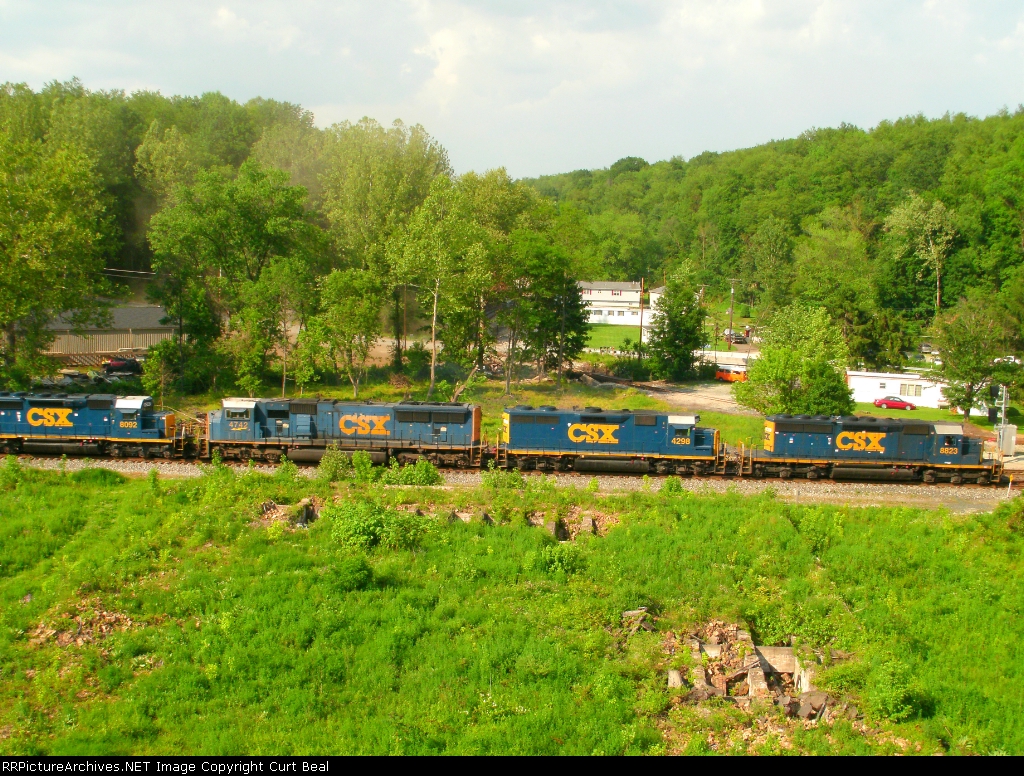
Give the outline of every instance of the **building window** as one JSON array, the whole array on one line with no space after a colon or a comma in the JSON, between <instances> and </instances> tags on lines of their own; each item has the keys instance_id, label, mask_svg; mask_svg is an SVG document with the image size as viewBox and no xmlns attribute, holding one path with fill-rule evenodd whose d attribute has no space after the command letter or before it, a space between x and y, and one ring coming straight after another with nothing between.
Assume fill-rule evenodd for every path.
<instances>
[{"instance_id":1,"label":"building window","mask_svg":"<svg viewBox=\"0 0 1024 776\"><path fill-rule=\"evenodd\" d=\"M879 387L881 390L885 390L887 385L885 382L881 382L879 385Z\"/></svg>"},{"instance_id":2,"label":"building window","mask_svg":"<svg viewBox=\"0 0 1024 776\"><path fill-rule=\"evenodd\" d=\"M622 296L622 291L611 290L611 295L614 296Z\"/></svg>"},{"instance_id":3,"label":"building window","mask_svg":"<svg viewBox=\"0 0 1024 776\"><path fill-rule=\"evenodd\" d=\"M902 384L900 388L900 394L904 396L919 397L922 395L922 385Z\"/></svg>"},{"instance_id":4,"label":"building window","mask_svg":"<svg viewBox=\"0 0 1024 776\"><path fill-rule=\"evenodd\" d=\"M603 315L603 311L601 310L594 310L593 313L593 315L597 316L601 316Z\"/></svg>"},{"instance_id":5,"label":"building window","mask_svg":"<svg viewBox=\"0 0 1024 776\"><path fill-rule=\"evenodd\" d=\"M622 317L625 314L624 311L620 311L622 310L618 311L618 316Z\"/></svg>"},{"instance_id":6,"label":"building window","mask_svg":"<svg viewBox=\"0 0 1024 776\"><path fill-rule=\"evenodd\" d=\"M634 311L630 313L632 314L630 315L634 316L638 316L638 312Z\"/></svg>"}]
</instances>

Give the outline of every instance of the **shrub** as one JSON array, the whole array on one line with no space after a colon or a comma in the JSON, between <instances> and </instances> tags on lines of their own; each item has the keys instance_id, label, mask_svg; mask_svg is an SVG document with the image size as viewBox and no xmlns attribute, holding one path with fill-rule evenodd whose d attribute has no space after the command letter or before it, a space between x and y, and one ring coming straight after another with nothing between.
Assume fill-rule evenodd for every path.
<instances>
[{"instance_id":1,"label":"shrub","mask_svg":"<svg viewBox=\"0 0 1024 776\"><path fill-rule=\"evenodd\" d=\"M365 501L347 501L338 505L325 507L321 512L320 518L327 521L330 526L332 538L341 545L355 549L368 550L379 544L384 528L383 510L376 504Z\"/></svg>"},{"instance_id":2,"label":"shrub","mask_svg":"<svg viewBox=\"0 0 1024 776\"><path fill-rule=\"evenodd\" d=\"M518 469L507 470L498 468L493 460L488 463L488 469L482 472L482 481L485 486L497 490L522 490L526 488L527 482Z\"/></svg>"},{"instance_id":3,"label":"shrub","mask_svg":"<svg viewBox=\"0 0 1024 776\"><path fill-rule=\"evenodd\" d=\"M585 564L582 552L579 546L571 543L546 545L539 553L529 552L525 559L524 565L529 568L550 573L556 573L560 572L568 575L580 572L585 568Z\"/></svg>"},{"instance_id":4,"label":"shrub","mask_svg":"<svg viewBox=\"0 0 1024 776\"><path fill-rule=\"evenodd\" d=\"M821 507L793 509L790 518L794 525L807 542L812 552L818 556L825 552L834 542L840 540L843 534L842 522L842 515L834 510Z\"/></svg>"},{"instance_id":5,"label":"shrub","mask_svg":"<svg viewBox=\"0 0 1024 776\"><path fill-rule=\"evenodd\" d=\"M684 490L682 480L678 477L669 477L664 483L661 489L661 493L666 496L678 496L683 494Z\"/></svg>"},{"instance_id":6,"label":"shrub","mask_svg":"<svg viewBox=\"0 0 1024 776\"><path fill-rule=\"evenodd\" d=\"M916 712L910 670L905 664L894 658L887 658L872 667L868 682L868 701L870 710L874 716L896 722L904 721Z\"/></svg>"},{"instance_id":7,"label":"shrub","mask_svg":"<svg viewBox=\"0 0 1024 776\"><path fill-rule=\"evenodd\" d=\"M127 482L128 478L117 472L103 468L86 468L73 473L70 477L71 481L77 484L101 487L107 487L121 485Z\"/></svg>"},{"instance_id":8,"label":"shrub","mask_svg":"<svg viewBox=\"0 0 1024 776\"><path fill-rule=\"evenodd\" d=\"M326 519L330 527L332 538L340 544L349 548L367 551L379 545L389 549L411 549L417 547L428 530L428 524L425 518L391 509L373 501L355 500L328 507L321 511L321 519Z\"/></svg>"},{"instance_id":9,"label":"shrub","mask_svg":"<svg viewBox=\"0 0 1024 776\"><path fill-rule=\"evenodd\" d=\"M352 462L347 455L338 450L337 446L332 446L327 448L317 468L317 479L327 482L335 482L349 477L353 470Z\"/></svg>"},{"instance_id":10,"label":"shrub","mask_svg":"<svg viewBox=\"0 0 1024 776\"><path fill-rule=\"evenodd\" d=\"M274 478L284 482L291 482L295 481L298 475L298 466L286 456L282 454L279 465L273 474Z\"/></svg>"},{"instance_id":11,"label":"shrub","mask_svg":"<svg viewBox=\"0 0 1024 776\"><path fill-rule=\"evenodd\" d=\"M373 575L372 570L364 556L357 556L350 558L345 558L340 560L325 571L324 578L330 587L339 592L346 592L364 589L371 584Z\"/></svg>"},{"instance_id":12,"label":"shrub","mask_svg":"<svg viewBox=\"0 0 1024 776\"><path fill-rule=\"evenodd\" d=\"M356 451L352 456L351 462L353 469L353 476L356 483L366 484L374 482L378 474L374 469L371 456L365 451Z\"/></svg>"},{"instance_id":13,"label":"shrub","mask_svg":"<svg viewBox=\"0 0 1024 776\"><path fill-rule=\"evenodd\" d=\"M4 466L0 471L0 488L6 490L13 489L21 479L22 473L22 468L16 456L12 455L8 455L5 460Z\"/></svg>"},{"instance_id":14,"label":"shrub","mask_svg":"<svg viewBox=\"0 0 1024 776\"><path fill-rule=\"evenodd\" d=\"M424 458L420 458L412 465L401 466L396 459L392 459L391 466L381 471L377 480L383 484L394 485L410 485L429 486L443 484L443 478L432 463Z\"/></svg>"}]
</instances>

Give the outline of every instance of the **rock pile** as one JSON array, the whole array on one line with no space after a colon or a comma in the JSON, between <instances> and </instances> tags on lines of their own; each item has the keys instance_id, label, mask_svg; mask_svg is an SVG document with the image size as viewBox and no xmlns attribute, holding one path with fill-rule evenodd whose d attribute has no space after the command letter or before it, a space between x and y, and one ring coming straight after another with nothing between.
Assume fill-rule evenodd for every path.
<instances>
[{"instance_id":1,"label":"rock pile","mask_svg":"<svg viewBox=\"0 0 1024 776\"><path fill-rule=\"evenodd\" d=\"M85 644L101 641L114 632L126 630L133 626L133 621L122 613L103 610L100 598L91 598L76 603L76 613L66 612L62 614L60 621L51 626L42 621L29 635L29 643L34 646L41 646L54 638L58 645L64 647L74 645L80 647Z\"/></svg>"},{"instance_id":2,"label":"rock pile","mask_svg":"<svg viewBox=\"0 0 1024 776\"><path fill-rule=\"evenodd\" d=\"M679 635L669 634L666 640L666 651L671 655L688 649L691 665L687 701L698 702L717 696L734 702L741 708L748 710L755 699L775 703L788 716L807 721L823 719L830 720L838 713L857 718L857 710L844 704L837 707L835 700L814 688L813 679L817 662L813 657L798 655L792 647L771 647L755 645L749 633L736 625L714 620L693 631ZM677 669L668 671L668 685L670 689L684 689L687 685L681 671Z\"/></svg>"}]
</instances>

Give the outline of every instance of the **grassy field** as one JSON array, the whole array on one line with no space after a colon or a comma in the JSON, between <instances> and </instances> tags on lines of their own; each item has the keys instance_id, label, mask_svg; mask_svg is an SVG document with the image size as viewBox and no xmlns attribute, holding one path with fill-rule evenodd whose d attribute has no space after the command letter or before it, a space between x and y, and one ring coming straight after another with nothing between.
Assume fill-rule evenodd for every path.
<instances>
[{"instance_id":1,"label":"grassy field","mask_svg":"<svg viewBox=\"0 0 1024 776\"><path fill-rule=\"evenodd\" d=\"M918 419L926 421L945 421L955 423L964 423L964 416L959 413L953 413L946 409L936 409L923 407L913 410L882 409L870 403L857 403L855 412L859 415L865 415L906 419ZM970 423L983 429L991 431L994 425L988 421L987 414L979 411L973 411L970 417ZM1008 422L1012 424L1022 424L1024 420L1016 407L1009 407L1007 413Z\"/></svg>"},{"instance_id":2,"label":"grassy field","mask_svg":"<svg viewBox=\"0 0 1024 776\"><path fill-rule=\"evenodd\" d=\"M609 324L593 324L590 328L590 335L587 346L591 348L613 348L618 349L622 347L625 339L629 339L635 343L640 337L640 326L625 326Z\"/></svg>"},{"instance_id":3,"label":"grassy field","mask_svg":"<svg viewBox=\"0 0 1024 776\"><path fill-rule=\"evenodd\" d=\"M905 509L803 508L762 497L695 495L672 489L612 496L511 478L477 489L393 488L297 479L288 467L271 477L214 468L196 481L130 480L98 469L74 474L25 470L9 463L0 473L0 754L599 753L747 752L838 753L1024 753L1022 705L1022 504L992 515L958 516ZM745 623L760 643L796 642L820 652L827 664L840 649L853 657L822 672L823 686L863 710L871 735L845 721L809 729L795 724L760 741L747 741L753 720L716 701L696 706L666 687L665 671L686 661L665 651L666 637L713 617ZM611 527L606 535L560 544L525 520L533 512L569 515L585 509ZM340 500L307 529L258 519L260 502L292 503L313 494ZM656 617L655 633L625 631L621 612L643 605ZM430 515L485 508L499 525L451 523ZM753 713L786 724L770 706ZM417 505L425 516L393 507Z\"/></svg>"}]
</instances>

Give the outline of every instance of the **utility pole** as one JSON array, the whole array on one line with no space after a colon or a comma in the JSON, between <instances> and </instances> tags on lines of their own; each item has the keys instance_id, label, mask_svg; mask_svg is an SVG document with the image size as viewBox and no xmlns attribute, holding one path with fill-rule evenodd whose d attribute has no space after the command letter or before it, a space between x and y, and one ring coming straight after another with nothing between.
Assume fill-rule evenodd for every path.
<instances>
[{"instance_id":1,"label":"utility pole","mask_svg":"<svg viewBox=\"0 0 1024 776\"><path fill-rule=\"evenodd\" d=\"M643 277L641 277L640 286L640 326L641 330L640 335L640 343L642 348L644 337L643 321L644 313L644 292L645 286Z\"/></svg>"},{"instance_id":2,"label":"utility pole","mask_svg":"<svg viewBox=\"0 0 1024 776\"><path fill-rule=\"evenodd\" d=\"M728 351L732 351L733 340L734 336L733 325L734 303L735 295L735 285L738 279L730 279L730 297L729 320Z\"/></svg>"}]
</instances>

